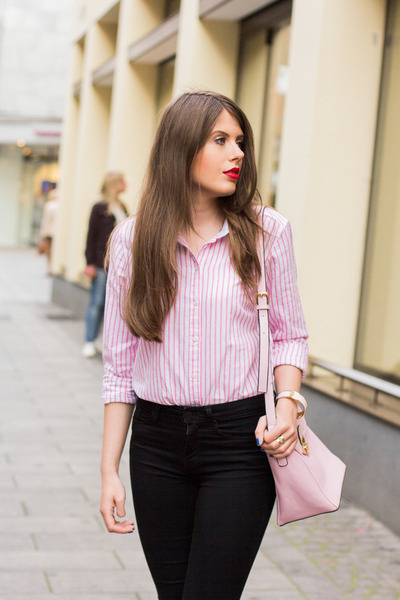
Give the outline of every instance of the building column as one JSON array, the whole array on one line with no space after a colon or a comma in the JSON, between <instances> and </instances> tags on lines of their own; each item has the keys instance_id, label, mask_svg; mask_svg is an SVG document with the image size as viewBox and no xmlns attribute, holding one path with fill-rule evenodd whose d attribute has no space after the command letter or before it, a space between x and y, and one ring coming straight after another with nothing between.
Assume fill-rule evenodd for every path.
<instances>
[{"instance_id":1,"label":"building column","mask_svg":"<svg viewBox=\"0 0 400 600\"><path fill-rule=\"evenodd\" d=\"M299 269L300 289L306 315L312 315L310 331L311 354L348 366L352 365L355 343L369 201L384 34L386 0L295 0L293 7L290 59L290 81L285 116L277 209L290 216L294 231Z\"/></svg>"},{"instance_id":2,"label":"building column","mask_svg":"<svg viewBox=\"0 0 400 600\"><path fill-rule=\"evenodd\" d=\"M127 0L121 0L115 71L114 76L110 123L110 132L107 162L108 169L121 171L125 174L127 182L126 198L130 212L136 207L154 135L157 91L157 65L132 64L127 61L128 46L138 37L140 38L152 23L149 19L148 8L144 3ZM159 23L154 19L153 27Z\"/></svg>"},{"instance_id":3,"label":"building column","mask_svg":"<svg viewBox=\"0 0 400 600\"><path fill-rule=\"evenodd\" d=\"M70 202L67 246L64 253L65 263L65 276L67 280L76 282L84 281L83 271L85 267L84 250L90 210L99 193L100 187L106 171L106 160L108 141L108 134L111 88L95 88L92 83L92 71L98 63L99 53L99 25L96 23L90 27L86 36L79 110L77 117L77 125L76 144L66 148L66 152L71 154L64 156L65 164L74 165L68 173L73 174L73 183L68 184L70 198L66 199L63 193L62 202ZM62 221L59 227L64 227Z\"/></svg>"},{"instance_id":4,"label":"building column","mask_svg":"<svg viewBox=\"0 0 400 600\"><path fill-rule=\"evenodd\" d=\"M67 261L68 247L71 242L72 212L74 188L75 156L75 152L77 137L79 106L79 100L73 96L71 89L73 79L69 78L70 85L69 86L70 95L68 96L63 131L62 144L60 148L60 182L58 188L58 207L56 225L56 231L52 246L52 273L59 275L64 275L66 271Z\"/></svg>"},{"instance_id":5,"label":"building column","mask_svg":"<svg viewBox=\"0 0 400 600\"><path fill-rule=\"evenodd\" d=\"M216 91L231 97L235 95L240 23L228 22L210 21L199 19L199 0L181 0L180 20L175 71L174 95L193 89L206 89Z\"/></svg>"}]
</instances>

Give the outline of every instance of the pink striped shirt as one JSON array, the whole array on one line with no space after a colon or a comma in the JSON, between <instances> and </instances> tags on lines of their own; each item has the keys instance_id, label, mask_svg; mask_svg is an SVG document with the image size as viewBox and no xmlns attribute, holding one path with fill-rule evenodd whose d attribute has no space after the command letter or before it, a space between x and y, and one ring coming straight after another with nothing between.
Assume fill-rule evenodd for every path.
<instances>
[{"instance_id":1,"label":"pink striped shirt","mask_svg":"<svg viewBox=\"0 0 400 600\"><path fill-rule=\"evenodd\" d=\"M204 405L221 403L257 395L258 363L258 320L255 306L244 293L240 279L230 262L228 230L226 221L219 234L204 244L196 256L191 252L182 236L178 238L176 254L177 267L180 274L176 301L163 325L163 343L151 342L132 336L121 317L121 295L129 283L131 267L131 250L135 219L128 219L116 231L112 240L105 313L103 358L104 362L103 403L115 402L134 403L137 396L160 404L189 405ZM297 287L297 278L290 225L286 219L274 210L266 209L264 219L264 226L269 235L265 237L266 275L267 288L270 294L270 320L272 340L272 366L284 364L293 365L305 372L307 361L307 332Z\"/></svg>"}]
</instances>

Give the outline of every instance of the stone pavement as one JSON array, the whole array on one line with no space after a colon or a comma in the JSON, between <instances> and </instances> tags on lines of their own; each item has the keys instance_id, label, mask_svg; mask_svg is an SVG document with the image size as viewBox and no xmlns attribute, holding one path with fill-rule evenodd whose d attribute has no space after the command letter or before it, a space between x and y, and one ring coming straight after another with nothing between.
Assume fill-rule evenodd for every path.
<instances>
[{"instance_id":1,"label":"stone pavement","mask_svg":"<svg viewBox=\"0 0 400 600\"><path fill-rule=\"evenodd\" d=\"M137 533L121 536L108 534L102 524L98 510L100 486L99 469L102 423L102 407L100 397L102 369L101 359L85 360L80 355L84 322L64 318L66 313L49 304L51 282L45 275L45 260L28 250L0 250L0 600L43 600L54 597L66 600L157 600L141 549ZM243 595L243 600L319 600L400 598L400 539L358 506L345 502L338 512L279 528L271 522ZM122 476L128 486L127 462L124 454ZM131 500L128 493L128 514L132 516Z\"/></svg>"}]
</instances>

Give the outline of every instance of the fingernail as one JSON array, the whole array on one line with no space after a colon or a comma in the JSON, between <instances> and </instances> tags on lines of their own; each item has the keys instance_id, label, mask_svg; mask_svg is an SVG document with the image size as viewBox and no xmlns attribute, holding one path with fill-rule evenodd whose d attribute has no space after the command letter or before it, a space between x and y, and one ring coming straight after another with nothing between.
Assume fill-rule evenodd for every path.
<instances>
[{"instance_id":1,"label":"fingernail","mask_svg":"<svg viewBox=\"0 0 400 600\"><path fill-rule=\"evenodd\" d=\"M272 458L273 458L273 455L269 454L269 457Z\"/></svg>"},{"instance_id":2,"label":"fingernail","mask_svg":"<svg viewBox=\"0 0 400 600\"><path fill-rule=\"evenodd\" d=\"M266 451L264 449L260 448L260 451L265 453Z\"/></svg>"},{"instance_id":3,"label":"fingernail","mask_svg":"<svg viewBox=\"0 0 400 600\"><path fill-rule=\"evenodd\" d=\"M259 447L261 444L261 442L259 438L258 439L257 437L256 442Z\"/></svg>"}]
</instances>

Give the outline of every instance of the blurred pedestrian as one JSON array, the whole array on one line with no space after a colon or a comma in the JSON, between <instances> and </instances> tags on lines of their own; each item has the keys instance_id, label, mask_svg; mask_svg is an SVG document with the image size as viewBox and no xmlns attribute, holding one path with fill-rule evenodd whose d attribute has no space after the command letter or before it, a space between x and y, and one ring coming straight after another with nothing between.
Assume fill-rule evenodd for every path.
<instances>
[{"instance_id":1,"label":"blurred pedestrian","mask_svg":"<svg viewBox=\"0 0 400 600\"><path fill-rule=\"evenodd\" d=\"M89 303L86 314L86 327L85 342L81 352L85 358L93 358L99 350L95 343L103 321L106 285L106 274L104 268L104 261L109 238L115 226L123 221L128 215L127 207L118 196L126 190L125 178L121 172L108 172L101 187L101 198L94 205L91 211L89 222L85 254L87 263L85 274L91 279L91 289Z\"/></svg>"},{"instance_id":2,"label":"blurred pedestrian","mask_svg":"<svg viewBox=\"0 0 400 600\"><path fill-rule=\"evenodd\" d=\"M48 192L47 199L44 205L42 219L39 233L38 252L47 256L47 274L51 276L51 255L53 238L55 233L56 220L58 208L58 193L56 189L53 189Z\"/></svg>"},{"instance_id":3,"label":"blurred pedestrian","mask_svg":"<svg viewBox=\"0 0 400 600\"><path fill-rule=\"evenodd\" d=\"M109 532L129 533L134 529L133 521L117 519L125 516L125 490L117 470L135 405L130 452L131 483L139 534L160 600L239 600L265 531L275 499L274 480L264 450L279 458L289 456L297 442L297 404L290 396L299 391L307 360L307 333L298 293L290 224L280 213L266 207L261 227L252 131L241 108L224 96L206 92L186 93L167 106L156 134L137 217L126 221L114 233L110 247L104 337L104 365L103 396L105 407L102 467L103 482L101 511ZM270 433L266 428L264 395L258 393L259 328L256 301L257 281L262 269L266 269L270 306L270 316L275 384L278 393L276 426ZM263 227L266 264L260 264L257 254L257 241Z\"/></svg>"}]
</instances>

